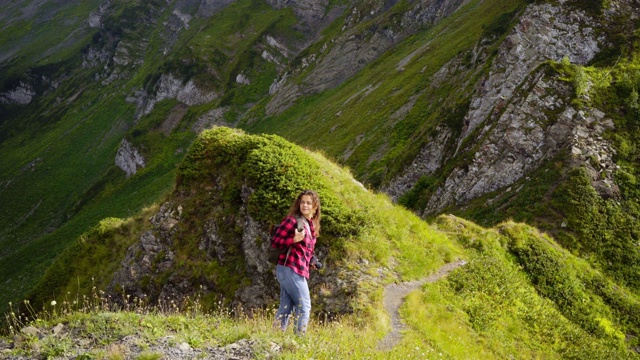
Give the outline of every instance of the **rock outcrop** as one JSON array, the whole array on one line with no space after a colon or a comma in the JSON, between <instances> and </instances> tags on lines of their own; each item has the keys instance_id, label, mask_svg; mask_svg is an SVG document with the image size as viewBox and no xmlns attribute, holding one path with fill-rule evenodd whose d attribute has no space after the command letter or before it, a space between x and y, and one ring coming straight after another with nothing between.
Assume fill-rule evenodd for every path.
<instances>
[{"instance_id":1,"label":"rock outcrop","mask_svg":"<svg viewBox=\"0 0 640 360\"><path fill-rule=\"evenodd\" d=\"M429 1L423 0L416 3L411 11L407 12L400 23L395 23L390 27L383 27L371 26L364 32L358 28L350 29L350 25L354 26L366 19L387 11L392 4L381 3L367 13L355 6L345 20L344 34L338 38L331 40L327 50L323 49L320 54L313 54L302 60L301 68L298 72L314 64L314 67L302 82L291 82L284 85L279 84L274 96L266 107L267 115L279 114L293 104L299 98L305 95L318 93L335 87L354 75L365 66L380 56L402 40L422 27L429 26L450 15L468 1L461 0ZM280 83L283 79L277 79L275 83Z\"/></svg>"},{"instance_id":2,"label":"rock outcrop","mask_svg":"<svg viewBox=\"0 0 640 360\"><path fill-rule=\"evenodd\" d=\"M30 104L36 93L32 86L29 84L24 82L20 82L14 89L0 94L0 103L7 104L13 104L26 105Z\"/></svg>"},{"instance_id":3,"label":"rock outcrop","mask_svg":"<svg viewBox=\"0 0 640 360\"><path fill-rule=\"evenodd\" d=\"M115 164L126 173L128 177L136 173L139 167L145 167L145 162L143 157L139 154L138 150L131 145L126 139L123 139L115 157Z\"/></svg>"},{"instance_id":4,"label":"rock outcrop","mask_svg":"<svg viewBox=\"0 0 640 360\"><path fill-rule=\"evenodd\" d=\"M135 118L137 119L150 113L158 102L167 99L176 99L182 103L189 106L205 104L212 101L219 96L213 91L208 91L199 89L193 80L190 80L184 85L183 80L170 74L160 76L155 95L150 95L143 89L139 89L127 98L127 102L136 104L136 109Z\"/></svg>"},{"instance_id":5,"label":"rock outcrop","mask_svg":"<svg viewBox=\"0 0 640 360\"><path fill-rule=\"evenodd\" d=\"M124 293L137 298L147 297L152 303L182 303L199 295L224 299L229 304L247 309L264 308L275 303L279 297L279 285L275 276L275 264L269 261L269 250L271 239L268 222L282 217L268 213L280 210L277 199L289 198L289 180L302 176L293 183L300 183L305 175L274 176L269 182L263 176L294 162L309 161L309 168L315 167L312 157L280 138L269 135L245 135L240 131L221 127L201 134L192 147L178 173L174 190L166 201L150 219L150 225L127 251L115 275L105 280L110 282L109 291L115 295ZM322 213L328 220L324 223L322 236L315 248L315 255L326 265L319 271L312 271L309 281L316 313L337 314L351 313L359 300L370 296L369 292L383 281L393 277L389 269L363 259L346 261L348 256L342 253L329 257L329 249L339 252L341 242L356 236L360 228L353 227L354 217L366 222L365 210L348 210L327 188L322 196L327 201ZM322 188L318 183L308 183L309 188ZM269 204L263 199L264 195L273 200Z\"/></svg>"},{"instance_id":6,"label":"rock outcrop","mask_svg":"<svg viewBox=\"0 0 640 360\"><path fill-rule=\"evenodd\" d=\"M488 77L481 80L477 87L477 91L472 100L469 111L465 117L465 128L458 145L481 124L487 120L492 111L510 101L519 85L541 64L550 60L559 61L566 56L572 63L585 64L597 54L604 39L597 37L596 21L583 12L558 5L544 4L530 6L521 17L520 21L506 39L500 48L498 57L494 60Z\"/></svg>"},{"instance_id":7,"label":"rock outcrop","mask_svg":"<svg viewBox=\"0 0 640 360\"><path fill-rule=\"evenodd\" d=\"M454 153L447 153L444 148L451 140L446 129L440 129L438 137L430 140L408 168L384 189L393 197L397 198L413 187L422 176L433 174L447 161L459 154L473 153L470 161L451 170L444 183L431 196L423 215L433 214L453 205L460 205L489 192L508 187L539 167L543 161L554 156L563 149L573 149L574 155L599 153L597 157L607 164L595 166L605 170L598 187L613 197L616 192L611 171L606 170L616 168L611 162L611 148L602 142L602 129L612 125L602 112L596 109L579 112L571 103L572 91L570 85L554 76L545 75L543 64L550 60L559 61L567 57L572 63L585 64L595 56L605 41L598 34L597 22L584 12L553 4L536 4L528 7L517 24L500 47L489 74L478 82L467 113L464 117L464 127L454 145ZM440 70L433 78L433 82L441 82L449 76L447 71ZM589 141L589 150L583 149Z\"/></svg>"},{"instance_id":8,"label":"rock outcrop","mask_svg":"<svg viewBox=\"0 0 640 360\"><path fill-rule=\"evenodd\" d=\"M94 28L99 28L102 24L102 19L112 3L108 0L99 6L98 10L91 12L87 21L89 27Z\"/></svg>"},{"instance_id":9,"label":"rock outcrop","mask_svg":"<svg viewBox=\"0 0 640 360\"><path fill-rule=\"evenodd\" d=\"M246 309L264 308L275 303L279 296L279 286L275 277L275 265L268 261L268 249L270 242L267 224L259 223L248 214L246 205L251 189L244 186L242 193L244 202L234 222L222 225L212 218L204 223L198 247L207 263L212 262L223 265L233 261L239 250L244 263L243 268L236 271L246 276L233 294L227 294L215 284L202 278L194 278L193 272L183 270L176 255L177 230L182 222L187 221L182 214L191 210L176 202L168 202L162 205L158 213L151 217L152 228L144 232L136 243L128 249L120 268L113 277L108 289L114 298L123 298L120 294L125 293L131 298L146 299L151 303L182 304L187 300L211 293L225 297L232 305ZM327 267L320 271L312 272L309 284L312 294L314 309L320 309L322 313L335 315L353 312L353 299L358 296L360 287L367 283L380 282L383 277L389 275L385 269L369 269L369 262L363 261L354 269ZM222 226L241 228L243 232L229 239L228 232L222 230ZM321 245L316 250L317 256L322 259L328 255Z\"/></svg>"}]
</instances>

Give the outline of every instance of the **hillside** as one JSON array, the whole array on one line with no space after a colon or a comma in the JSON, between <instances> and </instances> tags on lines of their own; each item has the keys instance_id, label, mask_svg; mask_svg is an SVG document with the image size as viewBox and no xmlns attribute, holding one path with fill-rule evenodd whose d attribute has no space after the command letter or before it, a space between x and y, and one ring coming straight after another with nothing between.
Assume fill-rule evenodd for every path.
<instances>
[{"instance_id":1,"label":"hillside","mask_svg":"<svg viewBox=\"0 0 640 360\"><path fill-rule=\"evenodd\" d=\"M304 150L274 135L248 135L225 127L202 132L187 154L178 171L176 188L161 205L129 219L106 219L78 239L54 263L23 310L25 315L9 317L14 338L0 341L6 344L3 353L11 358L50 356L70 358L81 355L102 358L154 356L221 358L233 355L241 358L296 357L312 354L316 357L403 358L421 353L427 358L503 358L516 355L523 358L638 358L636 333L640 328L640 301L630 291L606 278L589 264L560 248L551 238L524 224L504 223L493 229L486 229L452 215L440 216L431 226L385 197L363 189L346 170L326 160L322 155ZM312 274L310 284L313 294L314 323L307 337L301 338L271 329L277 293L272 264L266 262L267 227L302 187L315 187L321 195L324 227L317 251L326 267ZM424 283L410 292L399 313L405 326L398 340L388 347L382 337L392 329L392 314L385 311L386 295L405 281ZM456 261L447 277L436 274ZM37 304L43 304L42 312L35 315ZM23 316L38 318L30 323Z\"/></svg>"},{"instance_id":2,"label":"hillside","mask_svg":"<svg viewBox=\"0 0 640 360\"><path fill-rule=\"evenodd\" d=\"M337 313L359 312L377 301L382 283L422 278L459 256L471 260L470 237L478 247L498 232L504 258L484 264L518 270L512 290L543 299L530 302L506 294L500 306L519 316L512 329L523 329L517 303L552 308L561 313L573 326L601 339L626 337L625 345L602 345L608 349L633 348L637 340L637 298L640 294L640 194L638 188L640 63L637 56L640 15L635 1L520 0L368 1L267 0L104 2L65 3L21 0L0 5L0 277L4 280L0 309L29 297L47 303L54 295L93 287L85 270L96 262L104 266L92 276L101 289L112 291L119 285L132 294L153 293L154 300L194 295L193 289L205 284L212 303L219 294L234 294L227 305L265 305L272 297L253 298L274 284L271 278L246 275L266 266L257 253L240 253L236 240L248 223L256 238L264 237L267 224L276 220L292 193L307 185L325 190L329 201L327 238L338 241L322 251L332 259L335 272L314 281L329 289L340 289L350 300L318 297L319 309ZM210 185L201 183L203 170L189 167L204 139L223 133L251 147L263 146L287 149L325 174L318 184L306 179L247 194L272 177L250 172L246 159L233 152L221 160L227 179L209 173ZM436 231L419 219L438 225L446 215L487 228L474 235L439 234L441 249L419 261L413 257L426 250L403 248L404 240L394 240L416 231ZM545 256L526 253L542 249L507 234L523 226L562 254L537 268ZM145 275L132 276L137 257L127 249L136 244L165 249L149 256ZM343 166L369 191L364 192L344 173L339 184L327 177L336 165ZM380 244L363 255L342 242L345 238ZM412 223L390 224L380 217L386 210L407 216ZM345 270L354 267L374 285L356 286ZM470 297L460 308L468 316L484 301ZM157 263L169 245L179 244L170 263ZM102 235L114 246L87 255ZM215 181L225 183L225 191L205 201ZM256 211L253 195L272 209L268 216ZM218 125L242 129L238 136L220 129L203 133ZM537 273L549 267L565 270L542 276ZM383 194L413 213L390 205ZM122 259L129 259L132 268L119 268ZM180 215L178 203L194 212ZM188 224L174 229L172 223L186 220ZM343 251L354 258L335 257ZM576 295L589 305L577 305Z\"/></svg>"}]
</instances>

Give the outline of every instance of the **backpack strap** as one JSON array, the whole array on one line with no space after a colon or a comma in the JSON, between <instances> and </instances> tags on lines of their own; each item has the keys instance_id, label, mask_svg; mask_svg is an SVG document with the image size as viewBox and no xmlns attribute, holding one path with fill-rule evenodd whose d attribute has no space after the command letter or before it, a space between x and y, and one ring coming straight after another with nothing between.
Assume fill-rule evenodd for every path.
<instances>
[{"instance_id":1,"label":"backpack strap","mask_svg":"<svg viewBox=\"0 0 640 360\"><path fill-rule=\"evenodd\" d=\"M283 265L283 266L287 266L285 265L287 264L289 255L290 255L291 249L292 246L289 246L285 256L285 261Z\"/></svg>"}]
</instances>

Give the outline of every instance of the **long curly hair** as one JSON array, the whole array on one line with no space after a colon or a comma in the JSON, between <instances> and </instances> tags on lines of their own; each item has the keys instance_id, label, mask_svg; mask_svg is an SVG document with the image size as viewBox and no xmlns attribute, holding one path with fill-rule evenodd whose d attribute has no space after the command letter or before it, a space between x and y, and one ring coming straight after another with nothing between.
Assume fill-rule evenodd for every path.
<instances>
[{"instance_id":1,"label":"long curly hair","mask_svg":"<svg viewBox=\"0 0 640 360\"><path fill-rule=\"evenodd\" d=\"M303 196L307 195L311 197L315 211L311 219L313 221L314 229L314 236L317 237L320 235L321 221L321 208L320 199L318 195L315 191L311 190L304 190L299 194L297 198L294 202L289 210L288 216L295 216L300 217L303 215L300 211L300 203Z\"/></svg>"}]
</instances>

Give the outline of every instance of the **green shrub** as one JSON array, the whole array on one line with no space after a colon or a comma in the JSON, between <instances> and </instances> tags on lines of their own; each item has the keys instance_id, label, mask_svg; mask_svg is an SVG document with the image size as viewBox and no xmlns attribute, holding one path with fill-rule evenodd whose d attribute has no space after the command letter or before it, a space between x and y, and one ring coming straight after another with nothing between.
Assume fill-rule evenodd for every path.
<instances>
[{"instance_id":1,"label":"green shrub","mask_svg":"<svg viewBox=\"0 0 640 360\"><path fill-rule=\"evenodd\" d=\"M552 205L566 216L566 228L560 230L558 238L562 244L571 250L594 255L603 268L617 279L637 290L640 286L640 252L634 242L640 234L640 226L635 218L637 216L632 203L618 203L611 199L607 200L603 199L595 192L588 177L583 169L577 169L569 173L567 180L554 191Z\"/></svg>"},{"instance_id":2,"label":"green shrub","mask_svg":"<svg viewBox=\"0 0 640 360\"><path fill-rule=\"evenodd\" d=\"M366 211L347 208L331 190L331 185L323 176L319 164L299 147L275 135L247 135L240 131L220 127L202 133L189 152L179 169L177 177L178 191L192 191L216 184L224 183L230 186L246 185L252 190L248 196L247 206L250 214L257 220L267 223L279 223L301 190L310 189L317 191L321 199L323 221L322 233L336 237L353 236L358 235L363 223L370 221ZM232 202L241 203L241 189L237 188Z\"/></svg>"},{"instance_id":3,"label":"green shrub","mask_svg":"<svg viewBox=\"0 0 640 360\"><path fill-rule=\"evenodd\" d=\"M594 336L622 344L625 339L624 329L634 332L638 330L638 319L637 314L640 309L638 302L633 300L626 291L620 290L617 294L603 278L571 255L564 253L555 247L551 239L524 225L505 224L499 228L509 239L508 248L515 256L518 263L528 275L532 284L541 295L553 301L564 316Z\"/></svg>"}]
</instances>

